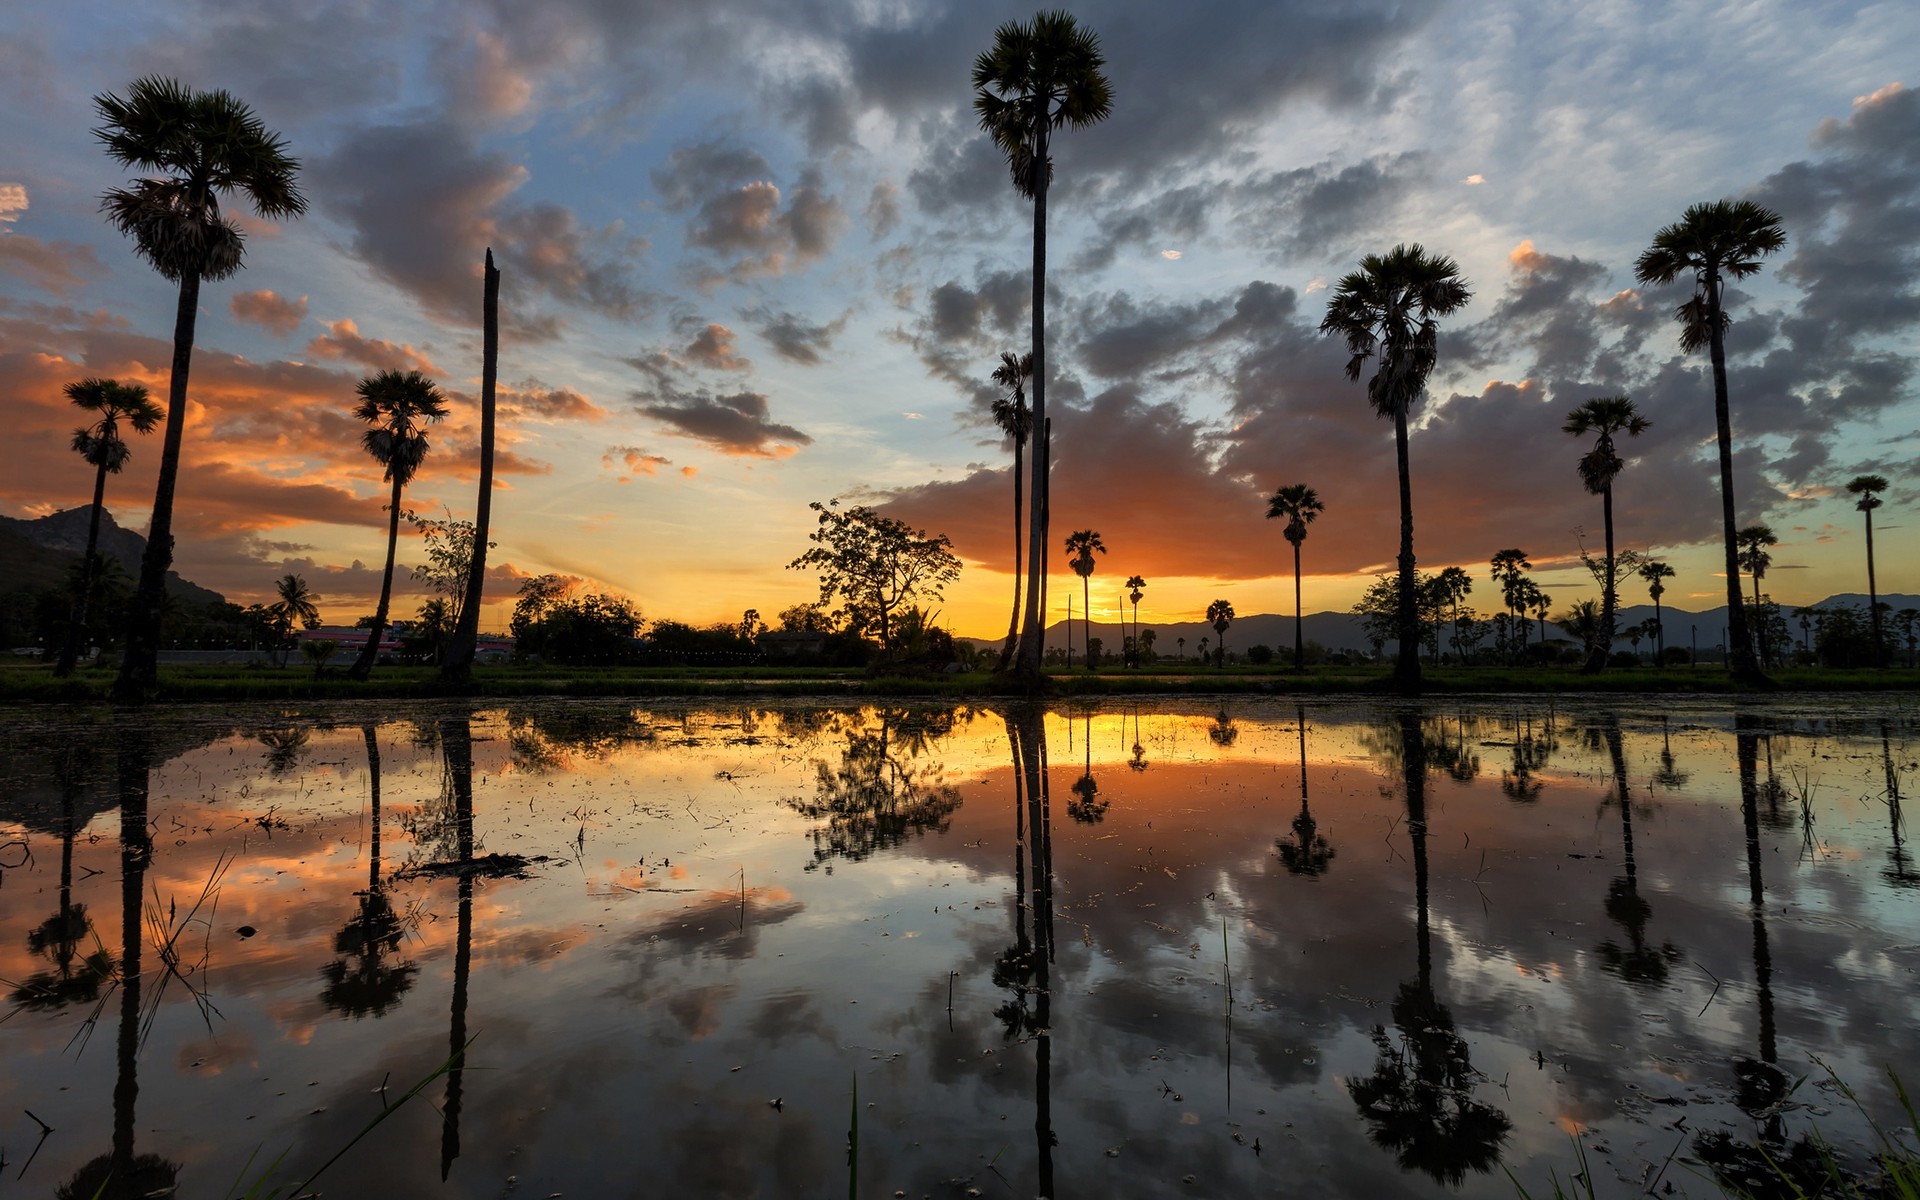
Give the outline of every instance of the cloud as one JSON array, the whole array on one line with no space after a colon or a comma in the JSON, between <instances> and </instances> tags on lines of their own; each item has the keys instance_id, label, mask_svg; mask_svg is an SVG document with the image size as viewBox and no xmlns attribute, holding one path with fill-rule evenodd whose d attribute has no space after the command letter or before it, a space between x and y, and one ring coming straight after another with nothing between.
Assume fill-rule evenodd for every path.
<instances>
[{"instance_id":1,"label":"cloud","mask_svg":"<svg viewBox=\"0 0 1920 1200\"><path fill-rule=\"evenodd\" d=\"M740 457L785 458L814 440L796 428L770 421L768 398L760 393L742 392L718 397L706 394L670 394L637 404L638 411L664 424L672 434L694 439L725 455Z\"/></svg>"},{"instance_id":2,"label":"cloud","mask_svg":"<svg viewBox=\"0 0 1920 1200\"><path fill-rule=\"evenodd\" d=\"M268 289L236 293L229 302L230 313L236 320L256 326L278 337L284 338L295 332L303 321L307 312L308 298L304 295L296 300L289 300Z\"/></svg>"},{"instance_id":3,"label":"cloud","mask_svg":"<svg viewBox=\"0 0 1920 1200\"><path fill-rule=\"evenodd\" d=\"M29 209L29 195L24 184L5 182L0 182L0 225L10 225L16 222L19 214Z\"/></svg>"},{"instance_id":4,"label":"cloud","mask_svg":"<svg viewBox=\"0 0 1920 1200\"><path fill-rule=\"evenodd\" d=\"M746 183L770 178L772 165L758 152L717 141L679 147L669 154L666 165L651 172L650 178L665 207L672 211L686 211L716 193L732 189Z\"/></svg>"},{"instance_id":5,"label":"cloud","mask_svg":"<svg viewBox=\"0 0 1920 1200\"><path fill-rule=\"evenodd\" d=\"M718 323L708 323L683 350L685 357L693 363L713 370L744 371L751 369L751 362L736 353L736 335L732 330Z\"/></svg>"},{"instance_id":6,"label":"cloud","mask_svg":"<svg viewBox=\"0 0 1920 1200\"><path fill-rule=\"evenodd\" d=\"M629 484L635 476L655 476L661 468L672 466L671 460L663 456L650 453L645 448L634 446L613 446L608 448L601 458L603 466L612 470L616 460L624 464L625 474L616 481Z\"/></svg>"},{"instance_id":7,"label":"cloud","mask_svg":"<svg viewBox=\"0 0 1920 1200\"><path fill-rule=\"evenodd\" d=\"M48 242L19 233L0 233L0 270L16 275L34 287L60 295L75 291L88 280L107 274L92 245L62 241Z\"/></svg>"},{"instance_id":8,"label":"cloud","mask_svg":"<svg viewBox=\"0 0 1920 1200\"><path fill-rule=\"evenodd\" d=\"M876 240L886 237L898 224L901 216L899 202L900 188L890 180L883 180L873 186L865 213L867 224L871 234Z\"/></svg>"},{"instance_id":9,"label":"cloud","mask_svg":"<svg viewBox=\"0 0 1920 1200\"><path fill-rule=\"evenodd\" d=\"M499 413L505 418L549 422L602 420L608 415L607 411L579 392L566 388L549 388L532 379L511 387L500 387L495 395Z\"/></svg>"},{"instance_id":10,"label":"cloud","mask_svg":"<svg viewBox=\"0 0 1920 1200\"><path fill-rule=\"evenodd\" d=\"M761 306L747 311L745 315L754 322L757 334L769 344L780 357L800 365L820 365L832 346L832 341L846 326L851 314L843 314L831 322L823 324L812 323L796 313Z\"/></svg>"},{"instance_id":11,"label":"cloud","mask_svg":"<svg viewBox=\"0 0 1920 1200\"><path fill-rule=\"evenodd\" d=\"M440 371L425 355L410 345L402 345L384 340L367 338L361 335L354 320L344 318L328 325L326 334L313 338L307 345L307 353L318 358L355 363L372 371L419 371L430 376L439 375ZM299 302L303 310L305 301Z\"/></svg>"},{"instance_id":12,"label":"cloud","mask_svg":"<svg viewBox=\"0 0 1920 1200\"><path fill-rule=\"evenodd\" d=\"M780 188L768 180L755 180L711 195L702 202L687 233L687 244L736 259L731 265L702 279L707 284L765 275L780 275L804 268L825 255L848 223L840 201L822 192L817 172L805 171L782 210L783 197Z\"/></svg>"}]
</instances>

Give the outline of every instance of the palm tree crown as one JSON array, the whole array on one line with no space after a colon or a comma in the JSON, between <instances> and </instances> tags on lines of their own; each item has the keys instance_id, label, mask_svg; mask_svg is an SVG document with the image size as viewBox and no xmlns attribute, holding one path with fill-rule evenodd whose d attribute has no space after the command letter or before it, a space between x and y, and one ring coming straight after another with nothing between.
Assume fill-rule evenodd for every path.
<instances>
[{"instance_id":1,"label":"palm tree crown","mask_svg":"<svg viewBox=\"0 0 1920 1200\"><path fill-rule=\"evenodd\" d=\"M1284 535L1288 541L1298 546L1307 536L1307 527L1326 509L1314 489L1302 484L1280 486L1268 502L1267 518L1272 519L1286 519Z\"/></svg>"},{"instance_id":2,"label":"palm tree crown","mask_svg":"<svg viewBox=\"0 0 1920 1200\"><path fill-rule=\"evenodd\" d=\"M132 83L125 99L109 92L94 99L103 124L93 131L111 158L133 169L158 173L104 194L102 206L112 224L134 239L139 252L169 281L179 281L189 274L215 280L229 277L242 266L245 236L240 228L220 212L220 196L242 195L261 217L280 219L303 215L308 204L294 182L300 163L286 154L286 142L266 128L247 106L226 91L194 92L172 79L150 75Z\"/></svg>"},{"instance_id":3,"label":"palm tree crown","mask_svg":"<svg viewBox=\"0 0 1920 1200\"><path fill-rule=\"evenodd\" d=\"M131 451L119 433L119 423L124 420L137 434L148 434L164 419L164 412L143 386L123 384L111 379L90 378L64 386L64 394L80 410L99 415L93 424L74 430L71 445L90 465L117 474L131 458Z\"/></svg>"},{"instance_id":4,"label":"palm tree crown","mask_svg":"<svg viewBox=\"0 0 1920 1200\"><path fill-rule=\"evenodd\" d=\"M1771 556L1766 548L1779 544L1779 539L1768 524L1758 523L1743 528L1735 535L1739 548L1739 565L1757 580L1763 578L1771 563Z\"/></svg>"},{"instance_id":5,"label":"palm tree crown","mask_svg":"<svg viewBox=\"0 0 1920 1200\"><path fill-rule=\"evenodd\" d=\"M1094 552L1107 553L1098 531L1084 530L1071 533L1065 541L1065 551L1070 557L1070 563L1076 573L1084 578L1091 575L1095 563Z\"/></svg>"},{"instance_id":6,"label":"palm tree crown","mask_svg":"<svg viewBox=\"0 0 1920 1200\"><path fill-rule=\"evenodd\" d=\"M1633 401L1624 395L1587 400L1569 414L1562 431L1575 436L1598 434L1594 447L1579 459L1579 472L1584 485L1591 494L1599 495L1606 491L1624 466L1615 449L1614 435L1622 432L1636 437L1650 427L1651 421L1639 414Z\"/></svg>"},{"instance_id":7,"label":"palm tree crown","mask_svg":"<svg viewBox=\"0 0 1920 1200\"><path fill-rule=\"evenodd\" d=\"M1379 367L1368 383L1368 398L1382 416L1404 415L1419 398L1437 358L1437 318L1459 310L1472 296L1452 258L1428 255L1418 243L1398 246L1384 255L1365 255L1358 270L1343 277L1335 289L1320 328L1321 334L1342 336L1350 353L1347 376L1357 381L1367 360L1378 355Z\"/></svg>"},{"instance_id":8,"label":"palm tree crown","mask_svg":"<svg viewBox=\"0 0 1920 1200\"><path fill-rule=\"evenodd\" d=\"M996 30L993 48L977 56L972 72L975 110L981 127L1007 158L1014 187L1029 200L1052 182L1052 160L1045 142L1050 131L1070 125L1080 128L1104 120L1111 111L1111 88L1102 70L1106 62L1094 32L1081 28L1069 12L1059 10L1037 13L1030 22L1006 22Z\"/></svg>"},{"instance_id":9,"label":"palm tree crown","mask_svg":"<svg viewBox=\"0 0 1920 1200\"><path fill-rule=\"evenodd\" d=\"M1032 415L1025 398L1026 385L1032 374L1032 355L1030 351L1019 356L1003 350L1000 361L989 378L1005 392L993 401L990 411L996 426L1018 446L1026 443L1031 433Z\"/></svg>"},{"instance_id":10,"label":"palm tree crown","mask_svg":"<svg viewBox=\"0 0 1920 1200\"><path fill-rule=\"evenodd\" d=\"M282 577L275 585L277 598L266 610L282 628L290 630L296 623L305 628L317 627L320 620L316 603L324 598L312 592L302 576L290 573Z\"/></svg>"},{"instance_id":11,"label":"palm tree crown","mask_svg":"<svg viewBox=\"0 0 1920 1200\"><path fill-rule=\"evenodd\" d=\"M1720 307L1721 277L1744 278L1760 271L1760 259L1783 248L1786 237L1778 214L1752 201L1721 200L1690 205L1679 222L1662 228L1636 262L1636 277L1640 283L1665 285L1690 272L1695 275L1695 294L1675 311L1682 326L1682 348L1692 352L1707 347L1714 334L1723 334L1731 321Z\"/></svg>"},{"instance_id":12,"label":"palm tree crown","mask_svg":"<svg viewBox=\"0 0 1920 1200\"><path fill-rule=\"evenodd\" d=\"M385 467L383 478L404 487L415 475L429 449L428 438L421 426L444 418L448 411L438 387L420 372L387 370L361 380L356 389L360 402L353 411L355 417L373 426L363 434L362 445L371 456Z\"/></svg>"},{"instance_id":13,"label":"palm tree crown","mask_svg":"<svg viewBox=\"0 0 1920 1200\"><path fill-rule=\"evenodd\" d=\"M1855 506L1857 511L1869 513L1883 505L1885 501L1877 494L1888 489L1890 485L1885 477L1875 474L1858 475L1845 486L1849 493L1859 497Z\"/></svg>"}]
</instances>

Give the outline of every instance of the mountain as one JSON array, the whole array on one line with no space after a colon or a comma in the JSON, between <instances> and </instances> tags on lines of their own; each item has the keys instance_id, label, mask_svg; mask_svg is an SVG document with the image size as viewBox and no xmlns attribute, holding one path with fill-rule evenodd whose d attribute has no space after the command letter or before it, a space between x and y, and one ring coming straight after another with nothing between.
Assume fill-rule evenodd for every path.
<instances>
[{"instance_id":1,"label":"mountain","mask_svg":"<svg viewBox=\"0 0 1920 1200\"><path fill-rule=\"evenodd\" d=\"M32 520L0 516L0 590L11 593L30 593L64 585L70 571L84 553L91 510L84 505ZM110 511L102 509L98 549L102 557L119 563L130 577L137 580L146 546L146 538L117 524ZM194 609L227 602L221 594L194 584L171 571L167 577L167 591L177 604Z\"/></svg>"}]
</instances>

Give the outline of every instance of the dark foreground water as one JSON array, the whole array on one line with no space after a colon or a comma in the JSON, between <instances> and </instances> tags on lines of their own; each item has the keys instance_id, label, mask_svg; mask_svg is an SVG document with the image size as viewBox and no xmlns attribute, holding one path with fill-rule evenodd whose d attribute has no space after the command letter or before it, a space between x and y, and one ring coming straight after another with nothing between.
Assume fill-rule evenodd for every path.
<instances>
[{"instance_id":1,"label":"dark foreground water","mask_svg":"<svg viewBox=\"0 0 1920 1200\"><path fill-rule=\"evenodd\" d=\"M317 1190L343 1197L845 1196L854 1113L860 1196L1508 1195L1575 1168L1569 1134L1583 1138L1601 1195L1710 1191L1697 1173L1764 1148L1790 1158L1815 1129L1861 1166L1869 1135L1822 1062L1884 1123L1898 1115L1887 1066L1920 1085L1920 872L1905 843L1900 798L1919 790L1920 718L1908 700L1552 702L1528 700L1422 704L1197 702L1088 709L378 705L89 717L0 712L0 1196L225 1195L277 1159L280 1184L302 1180L412 1086L454 1063L328 1170Z\"/></svg>"}]
</instances>

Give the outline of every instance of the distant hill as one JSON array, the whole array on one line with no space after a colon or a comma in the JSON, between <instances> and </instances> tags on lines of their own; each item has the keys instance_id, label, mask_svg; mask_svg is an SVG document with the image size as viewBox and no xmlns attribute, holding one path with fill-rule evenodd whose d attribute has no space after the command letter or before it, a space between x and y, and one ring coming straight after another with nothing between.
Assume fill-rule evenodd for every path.
<instances>
[{"instance_id":1,"label":"distant hill","mask_svg":"<svg viewBox=\"0 0 1920 1200\"><path fill-rule=\"evenodd\" d=\"M30 520L0 516L0 591L17 594L37 592L63 584L84 553L91 508L82 506ZM137 579L147 540L142 535L117 525L110 511L103 511L98 546L102 557L118 562L130 576ZM177 604L195 609L226 602L223 595L183 579L175 572L168 572L167 591Z\"/></svg>"}]
</instances>

